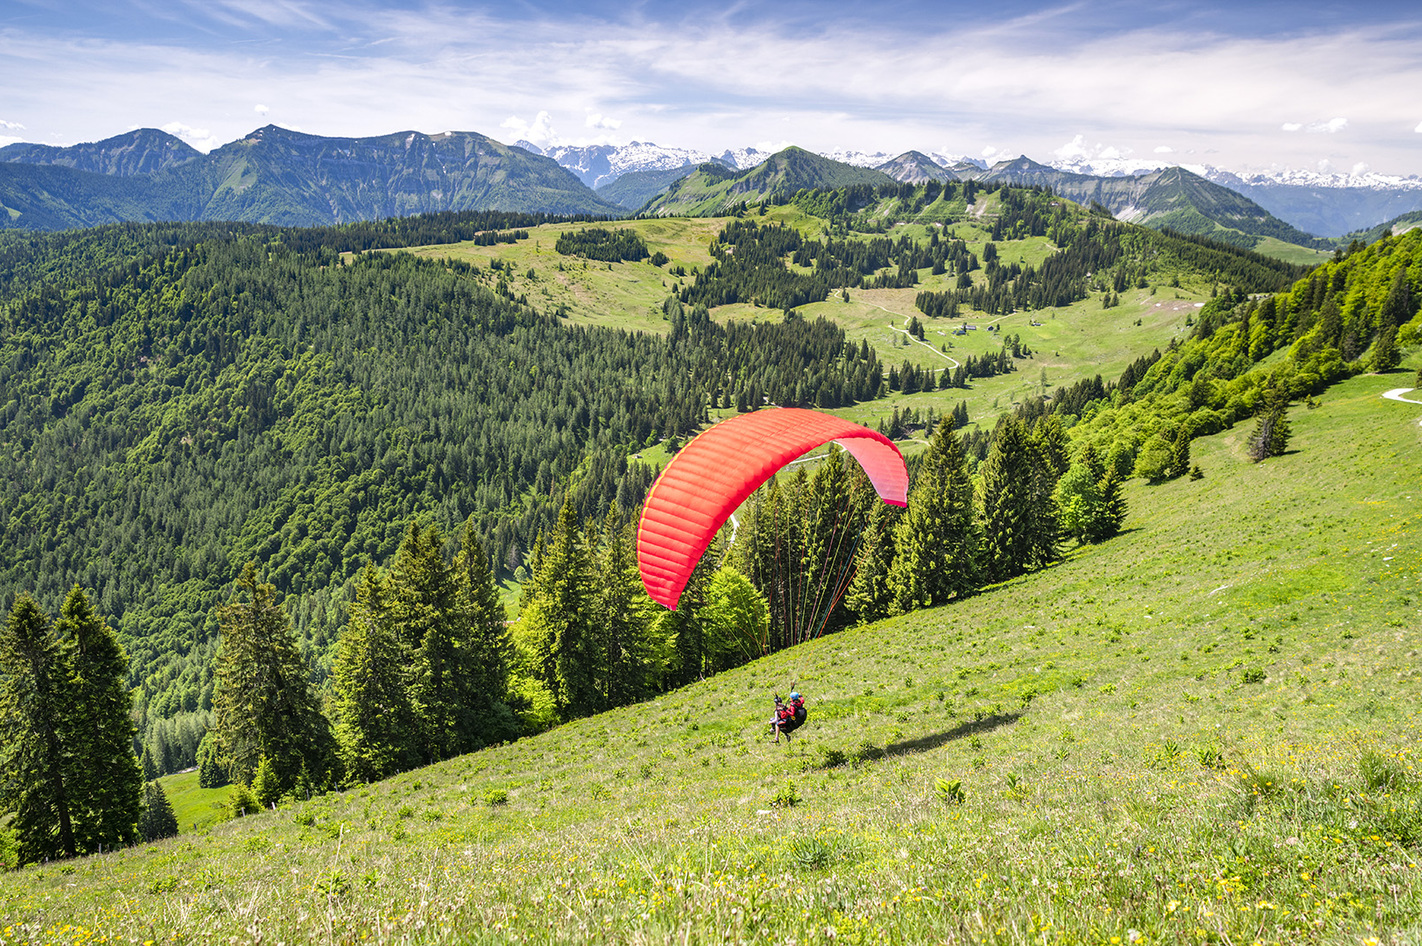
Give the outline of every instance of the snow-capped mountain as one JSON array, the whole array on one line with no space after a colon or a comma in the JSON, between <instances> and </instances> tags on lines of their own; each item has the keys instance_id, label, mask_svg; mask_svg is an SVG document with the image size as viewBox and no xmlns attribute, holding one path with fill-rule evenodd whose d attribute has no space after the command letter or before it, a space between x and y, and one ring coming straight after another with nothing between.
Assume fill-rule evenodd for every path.
<instances>
[{"instance_id":1,"label":"snow-capped mountain","mask_svg":"<svg viewBox=\"0 0 1422 946\"><path fill-rule=\"evenodd\" d=\"M715 158L720 161L733 167L737 170L747 170L759 165L772 156L773 152L759 150L753 147L726 150Z\"/></svg>"},{"instance_id":2,"label":"snow-capped mountain","mask_svg":"<svg viewBox=\"0 0 1422 946\"><path fill-rule=\"evenodd\" d=\"M1279 168L1230 170L1180 161L1175 153L1140 155L1093 147L1077 141L1054 152L1045 163L1058 170L1101 178L1135 178L1176 166L1246 196L1286 222L1308 233L1334 237L1422 208L1422 176L1383 175L1361 167L1349 172ZM554 146L543 148L521 140L516 145L534 153L549 156L593 188L605 187L632 171L668 171L714 161L739 171L761 164L771 153L752 147L725 150L719 154L634 141L624 145ZM931 160L965 178L990 170L987 160L943 151L923 151ZM902 155L842 148L823 152L823 156L842 163L865 168L881 167Z\"/></svg>"}]
</instances>

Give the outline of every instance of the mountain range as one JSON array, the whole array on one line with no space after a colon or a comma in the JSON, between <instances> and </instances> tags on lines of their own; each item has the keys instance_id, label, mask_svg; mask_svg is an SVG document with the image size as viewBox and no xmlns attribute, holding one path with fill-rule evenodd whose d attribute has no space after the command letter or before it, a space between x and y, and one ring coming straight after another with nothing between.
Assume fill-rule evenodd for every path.
<instances>
[{"instance_id":1,"label":"mountain range","mask_svg":"<svg viewBox=\"0 0 1422 946\"><path fill-rule=\"evenodd\" d=\"M142 129L99 142L62 149L18 143L0 149L0 225L33 229L60 229L134 220L229 220L298 226L328 224L437 211L494 209L571 214L621 214L621 209L602 200L555 161L468 131L432 135L410 132L367 138L331 138L304 134L269 125L204 155L161 131Z\"/></svg>"},{"instance_id":2,"label":"mountain range","mask_svg":"<svg viewBox=\"0 0 1422 946\"><path fill-rule=\"evenodd\" d=\"M1051 165L1020 157L995 163L948 153L911 151L895 156L880 152L832 151L823 156L792 148L793 160L779 164L781 176L737 178L764 165L773 154L753 146L714 153L634 141L626 145L540 146L521 140L511 147L474 132L401 133L363 138L326 138L267 125L206 155L161 130L140 129L94 143L63 147L18 142L0 149L0 227L59 229L130 220L233 220L290 225L319 225L443 210L502 210L619 216L636 211L675 188L677 195L659 204L659 212L683 212L704 202L711 184L737 177L727 188L738 200L775 189L867 183L963 180L1045 186L1083 204L1094 200L1124 220L1228 237L1230 231L1307 246L1321 245L1316 236L1339 238L1378 227L1422 207L1422 178L1358 173L1279 171L1237 173L1204 166L1154 167L1140 160L1061 158ZM703 175L695 184L677 184L695 173Z\"/></svg>"}]
</instances>

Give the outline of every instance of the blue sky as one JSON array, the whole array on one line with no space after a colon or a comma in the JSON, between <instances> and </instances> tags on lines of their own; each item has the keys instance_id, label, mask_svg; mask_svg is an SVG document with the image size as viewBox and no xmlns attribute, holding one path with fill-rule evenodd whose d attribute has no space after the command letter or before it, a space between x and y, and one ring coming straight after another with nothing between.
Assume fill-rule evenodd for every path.
<instances>
[{"instance_id":1,"label":"blue sky","mask_svg":"<svg viewBox=\"0 0 1422 946\"><path fill-rule=\"evenodd\" d=\"M1369 168L1387 174L1422 175L1422 9L1415 3L1068 2L1064 3L835 0L736 3L514 0L496 3L248 0L7 0L0 7L0 139L72 144L147 126L166 128L205 150L270 123L322 135L368 135L401 131L474 130L508 142L524 136L540 144L622 143L638 140L715 152L748 145L900 152L909 148L990 158L1112 155L1234 168Z\"/></svg>"}]
</instances>

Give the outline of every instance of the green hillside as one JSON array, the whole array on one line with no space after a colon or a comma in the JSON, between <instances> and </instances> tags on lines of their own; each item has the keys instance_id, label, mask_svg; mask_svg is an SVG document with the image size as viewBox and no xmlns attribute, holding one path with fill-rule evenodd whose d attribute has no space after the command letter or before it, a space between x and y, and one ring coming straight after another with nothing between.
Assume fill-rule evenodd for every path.
<instances>
[{"instance_id":1,"label":"green hillside","mask_svg":"<svg viewBox=\"0 0 1422 946\"><path fill-rule=\"evenodd\" d=\"M1355 241L1365 244L1373 243L1384 235L1390 232L1396 235L1400 235L1418 226L1422 226L1422 211L1411 211L1369 229L1356 231L1344 235L1338 241L1340 246L1346 246Z\"/></svg>"},{"instance_id":2,"label":"green hillside","mask_svg":"<svg viewBox=\"0 0 1422 946\"><path fill-rule=\"evenodd\" d=\"M1421 681L1411 652L1422 596L1414 456L1422 445L1421 408L1380 398L1407 378L1364 375L1328 389L1316 410L1296 409L1291 452L1254 466L1242 458L1244 428L1196 440L1203 480L1130 487L1128 532L1106 544L1078 549L1061 564L950 606L831 636L643 703L392 779L134 849L0 876L0 909L8 941L66 943L84 939L405 942L832 942L1403 942L1422 919L1416 860L1422 841L1422 790L1417 779ZM809 696L810 723L790 745L766 743L769 694L794 686Z\"/></svg>"},{"instance_id":3,"label":"green hillside","mask_svg":"<svg viewBox=\"0 0 1422 946\"><path fill-rule=\"evenodd\" d=\"M1320 249L1332 244L1303 232L1276 217L1243 195L1176 166L1130 177L1100 177L1059 170L1021 156L970 176L976 180L1051 188L1057 194L1085 205L1098 202L1120 218L1155 228L1208 237L1246 248L1260 248L1264 240L1273 239L1293 247Z\"/></svg>"},{"instance_id":4,"label":"green hillside","mask_svg":"<svg viewBox=\"0 0 1422 946\"><path fill-rule=\"evenodd\" d=\"M774 155L755 167L738 173L716 164L704 164L693 173L681 179L641 210L646 215L710 216L724 213L739 204L759 203L769 198L787 199L802 189L830 188L858 185L890 184L893 179L881 171L861 168L835 161L792 146Z\"/></svg>"},{"instance_id":5,"label":"green hillside","mask_svg":"<svg viewBox=\"0 0 1422 946\"><path fill-rule=\"evenodd\" d=\"M597 189L598 196L629 211L636 211L677 181L695 172L696 168L692 166L672 169L635 171L621 175L614 181Z\"/></svg>"}]
</instances>

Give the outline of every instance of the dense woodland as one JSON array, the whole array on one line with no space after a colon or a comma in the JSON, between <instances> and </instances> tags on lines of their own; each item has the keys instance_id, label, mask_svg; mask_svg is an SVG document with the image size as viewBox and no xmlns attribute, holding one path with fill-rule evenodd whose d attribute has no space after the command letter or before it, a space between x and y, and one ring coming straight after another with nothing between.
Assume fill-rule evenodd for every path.
<instances>
[{"instance_id":1,"label":"dense woodland","mask_svg":"<svg viewBox=\"0 0 1422 946\"><path fill-rule=\"evenodd\" d=\"M329 687L338 638L351 621L368 564L392 570L411 522L420 519L455 538L468 522L495 575L526 578L536 602L542 556L570 529L598 549L633 513L656 470L627 459L641 446L691 435L715 406L748 410L767 403L831 408L928 384L915 370L885 373L868 345L850 346L833 324L805 320L717 326L693 296L667 300L668 336L572 328L495 292L499 274L470 266L348 250L439 242L441 230L490 240L538 221L519 215L436 215L431 218L310 231L219 224L118 226L65 234L0 237L0 476L7 512L0 544L0 594L8 611L23 590L54 611L74 584L87 588L124 643L149 774L192 764L212 721L219 614L245 564L254 560L286 613L313 686ZM1250 294L1286 283L1296 270L1224 247L1088 218L1069 241L1047 194L1027 191L1008 228L1056 227L1062 242L1120 254L1086 283L1093 292L1195 264L1230 286L1201 313L1195 336L1139 361L1114 383L1092 378L1025 406L1003 449L1029 441L1049 413L1082 445L1070 464L1054 461L1061 535L1092 540L1110 533L1119 481L1134 473L1154 480L1187 472L1189 439L1295 400L1415 339L1417 234L1358 249L1273 298ZM775 620L760 638L720 623L712 637L659 623L644 632L633 678L601 676L571 704L555 658L535 668L510 657L510 689L496 701L534 721L617 703L720 667L822 618L822 629L945 596L910 588L871 602L863 581L894 566L893 516L869 505L849 583L836 572L841 611L795 616L776 571L737 553L731 558ZM781 292L811 271L888 280L972 263L956 241L804 240L792 231L740 219L722 233L719 269L688 285ZM997 432L967 431L957 448L978 472L968 548L1027 569L1050 559L1046 546L987 554L993 518L983 500ZM786 483L766 519L804 505L811 486ZM1281 347L1290 351L1268 386L1248 369ZM1037 476L1037 497L1054 492L1020 457L1000 484ZM1019 272L1003 285L1017 305ZM983 359L1010 366L1011 348ZM985 579L1011 571L997 564L978 573ZM614 654L620 645L602 642L589 653ZM454 562L458 544L450 537L441 552ZM755 611L743 588L730 596ZM936 384L967 382L944 371Z\"/></svg>"}]
</instances>

